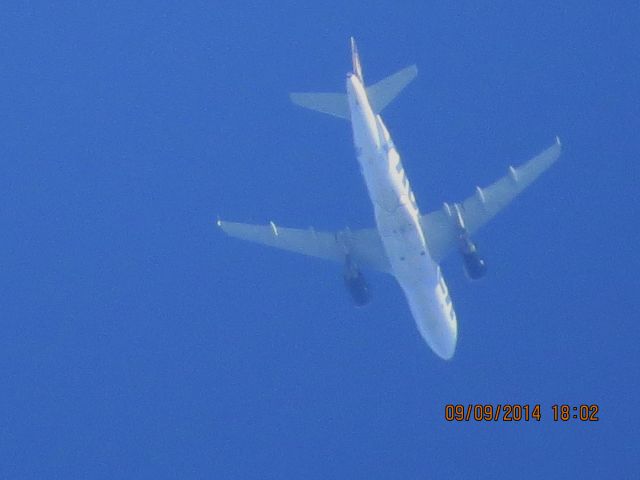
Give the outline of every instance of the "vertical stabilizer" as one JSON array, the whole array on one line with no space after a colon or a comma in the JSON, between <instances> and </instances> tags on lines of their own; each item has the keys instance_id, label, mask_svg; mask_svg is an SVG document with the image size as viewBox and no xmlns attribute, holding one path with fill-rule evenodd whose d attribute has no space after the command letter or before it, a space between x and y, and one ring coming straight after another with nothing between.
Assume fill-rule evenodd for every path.
<instances>
[{"instance_id":1,"label":"vertical stabilizer","mask_svg":"<svg viewBox=\"0 0 640 480\"><path fill-rule=\"evenodd\" d=\"M360 80L360 81L364 86L364 81L362 71L360 60L355 39L352 37L350 38L352 58L353 72Z\"/></svg>"}]
</instances>

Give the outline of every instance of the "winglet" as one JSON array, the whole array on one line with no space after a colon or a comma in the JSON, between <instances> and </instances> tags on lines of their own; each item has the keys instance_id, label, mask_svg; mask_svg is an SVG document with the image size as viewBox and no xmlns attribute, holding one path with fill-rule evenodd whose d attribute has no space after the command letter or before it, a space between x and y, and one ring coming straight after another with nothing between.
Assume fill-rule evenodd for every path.
<instances>
[{"instance_id":1,"label":"winglet","mask_svg":"<svg viewBox=\"0 0 640 480\"><path fill-rule=\"evenodd\" d=\"M353 72L360 80L364 86L364 83L361 65L356 42L354 37L350 37L351 48L352 60Z\"/></svg>"}]
</instances>

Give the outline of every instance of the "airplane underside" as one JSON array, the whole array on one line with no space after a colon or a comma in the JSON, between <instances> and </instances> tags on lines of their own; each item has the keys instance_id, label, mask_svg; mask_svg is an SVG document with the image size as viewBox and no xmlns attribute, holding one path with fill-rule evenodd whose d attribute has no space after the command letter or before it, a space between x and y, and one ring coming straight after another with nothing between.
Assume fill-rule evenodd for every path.
<instances>
[{"instance_id":1,"label":"airplane underside","mask_svg":"<svg viewBox=\"0 0 640 480\"><path fill-rule=\"evenodd\" d=\"M350 121L356 154L375 213L376 228L325 232L308 229L282 228L271 222L267 225L252 225L218 220L218 225L229 235L269 246L343 263L345 284L357 306L366 305L370 300L369 288L361 269L372 269L391 274L396 278L405 295L411 313L423 339L440 358L449 359L454 355L457 341L457 318L439 263L453 251L460 253L466 274L472 280L486 275L486 265L471 237L557 160L561 152L561 144L556 136L556 143L521 166L508 168L507 174L486 188L476 187L475 192L462 202L444 203L441 209L421 215L398 152L380 113L417 75L416 66L410 66L366 88L355 41L351 38L353 70L347 75L346 93L291 93L292 101L301 106Z\"/></svg>"}]
</instances>

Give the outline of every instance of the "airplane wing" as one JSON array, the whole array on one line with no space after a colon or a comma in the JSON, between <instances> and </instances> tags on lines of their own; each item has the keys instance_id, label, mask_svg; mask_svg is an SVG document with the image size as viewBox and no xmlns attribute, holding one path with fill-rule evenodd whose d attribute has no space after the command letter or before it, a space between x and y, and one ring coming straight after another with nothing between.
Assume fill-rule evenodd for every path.
<instances>
[{"instance_id":1,"label":"airplane wing","mask_svg":"<svg viewBox=\"0 0 640 480\"><path fill-rule=\"evenodd\" d=\"M327 232L317 231L313 228L305 229L285 228L277 226L272 222L266 225L258 225L230 222L218 220L217 225L230 236L297 253L344 263L347 253L359 267L390 273L391 268L377 231L373 229L351 230L347 229L336 232Z\"/></svg>"},{"instance_id":2,"label":"airplane wing","mask_svg":"<svg viewBox=\"0 0 640 480\"><path fill-rule=\"evenodd\" d=\"M425 215L421 217L422 228L432 257L438 263L446 257L458 244L458 238L462 232L473 234L488 222L557 160L561 153L561 142L556 136L556 143L518 168L510 167L507 174L486 188L476 187L475 193L463 201L452 205L445 203L442 209Z\"/></svg>"}]
</instances>

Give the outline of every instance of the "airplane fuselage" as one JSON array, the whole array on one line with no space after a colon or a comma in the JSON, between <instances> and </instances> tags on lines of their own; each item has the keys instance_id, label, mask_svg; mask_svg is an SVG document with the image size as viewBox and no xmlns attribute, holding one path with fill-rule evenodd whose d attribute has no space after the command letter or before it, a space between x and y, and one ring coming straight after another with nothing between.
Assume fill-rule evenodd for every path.
<instances>
[{"instance_id":1,"label":"airplane fuselage","mask_svg":"<svg viewBox=\"0 0 640 480\"><path fill-rule=\"evenodd\" d=\"M313 229L278 228L272 220L267 226L217 220L217 224L229 235L284 250L343 263L345 284L356 306L369 303L369 289L360 268L393 274L404 293L421 336L440 358L449 359L455 354L457 339L457 319L447 287L438 264L455 250L461 255L465 272L473 281L484 276L487 266L471 237L555 162L561 154L561 145L557 136L554 144L519 167L510 166L506 174L485 188L476 187L475 193L460 202L444 203L441 209L421 215L398 152L379 113L417 76L417 67L413 65L404 68L365 88L356 41L351 37L352 73L347 74L346 93L320 92L290 93L292 102L305 108L350 121L356 155L374 210L376 228L324 232Z\"/></svg>"},{"instance_id":2,"label":"airplane fuselage","mask_svg":"<svg viewBox=\"0 0 640 480\"><path fill-rule=\"evenodd\" d=\"M420 221L420 213L396 148L380 116L374 113L360 78L354 74L349 74L346 83L355 150L374 209L376 225L394 274L406 297L421 335L436 354L445 359L451 358L454 354L457 338L457 320L447 288L439 267L431 258Z\"/></svg>"}]
</instances>

